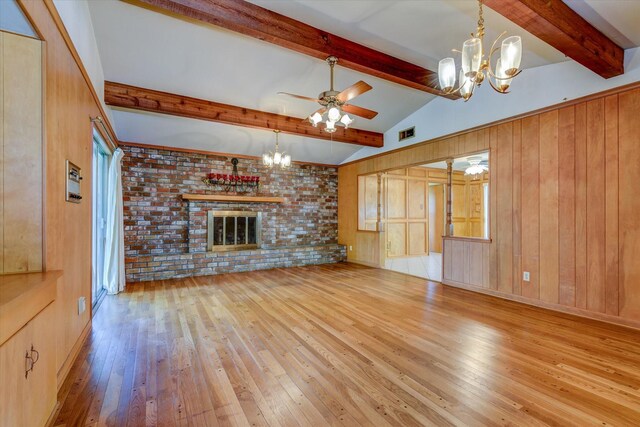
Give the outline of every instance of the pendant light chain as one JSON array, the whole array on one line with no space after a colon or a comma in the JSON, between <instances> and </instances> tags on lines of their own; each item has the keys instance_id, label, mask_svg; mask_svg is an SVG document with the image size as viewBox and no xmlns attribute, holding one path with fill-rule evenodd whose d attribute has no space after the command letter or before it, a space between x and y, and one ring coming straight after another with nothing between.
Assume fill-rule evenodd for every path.
<instances>
[{"instance_id":1,"label":"pendant light chain","mask_svg":"<svg viewBox=\"0 0 640 427\"><path fill-rule=\"evenodd\" d=\"M481 39L484 37L485 29L484 24L483 9L482 0L478 0L479 13L479 17L478 22L477 33L476 37Z\"/></svg>"}]
</instances>

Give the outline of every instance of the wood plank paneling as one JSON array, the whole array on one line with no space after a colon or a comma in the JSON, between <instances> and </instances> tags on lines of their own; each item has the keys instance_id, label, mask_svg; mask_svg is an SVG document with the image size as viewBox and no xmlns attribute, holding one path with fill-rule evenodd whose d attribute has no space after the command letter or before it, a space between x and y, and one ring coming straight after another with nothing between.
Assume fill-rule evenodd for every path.
<instances>
[{"instance_id":1,"label":"wood plank paneling","mask_svg":"<svg viewBox=\"0 0 640 427\"><path fill-rule=\"evenodd\" d=\"M619 252L620 256L619 269L619 286L620 315L625 318L640 320L640 261L640 222L639 218L640 208L640 198L638 194L640 179L640 131L640 88L619 95L619 149L618 153L619 163L619 224Z\"/></svg>"},{"instance_id":2,"label":"wood plank paneling","mask_svg":"<svg viewBox=\"0 0 640 427\"><path fill-rule=\"evenodd\" d=\"M604 98L587 102L587 237L587 309L603 313L605 312L605 291L606 277L605 254L606 225L605 220L605 147L604 104Z\"/></svg>"},{"instance_id":3,"label":"wood plank paneling","mask_svg":"<svg viewBox=\"0 0 640 427\"><path fill-rule=\"evenodd\" d=\"M495 169L491 172L496 178L496 208L494 215L497 221L495 236L497 243L496 247L497 255L497 289L503 292L513 293L513 217L512 213L513 193L512 168L513 156L512 152L513 140L513 124L509 122L497 127L496 154Z\"/></svg>"},{"instance_id":4,"label":"wood plank paneling","mask_svg":"<svg viewBox=\"0 0 640 427\"><path fill-rule=\"evenodd\" d=\"M575 108L571 106L559 110L558 120L559 124L558 133L558 140L563 142L558 146L558 207L559 213L558 222L559 240L558 244L559 280L559 287L558 302L562 305L575 306L576 282L575 270L576 266L576 225L575 152Z\"/></svg>"},{"instance_id":5,"label":"wood plank paneling","mask_svg":"<svg viewBox=\"0 0 640 427\"><path fill-rule=\"evenodd\" d=\"M540 214L539 193L539 116L535 116L522 119L522 186L521 193L526 196L522 198L522 270L530 272L530 282L521 281L522 295L529 298L538 299L539 295L539 218Z\"/></svg>"},{"instance_id":6,"label":"wood plank paneling","mask_svg":"<svg viewBox=\"0 0 640 427\"><path fill-rule=\"evenodd\" d=\"M583 309L587 309L587 159L586 136L586 103L575 105L575 184L576 198L575 202L576 252L576 298L575 307Z\"/></svg>"},{"instance_id":7,"label":"wood plank paneling","mask_svg":"<svg viewBox=\"0 0 640 427\"><path fill-rule=\"evenodd\" d=\"M341 173L351 170L360 173L370 173L382 165L389 167L430 162L455 153L465 155L464 150L490 148L491 191L490 214L491 242L483 247L488 268L482 270L483 285L479 286L470 261L476 254L469 248L456 248L454 244L445 241L445 251L457 257L444 256L445 276L457 284L469 281L465 286L474 287L493 294L555 309L626 324L640 325L640 234L640 178L638 174L640 138L640 83L514 120L427 142L385 155L340 167ZM339 196L339 218L350 215ZM531 273L530 283L522 281L523 270ZM513 279L509 284L509 268ZM506 130L511 126L511 137ZM339 219L339 229L344 225Z\"/></svg>"},{"instance_id":8,"label":"wood plank paneling","mask_svg":"<svg viewBox=\"0 0 640 427\"><path fill-rule=\"evenodd\" d=\"M4 247L4 197L0 195L0 252ZM4 122L4 66L0 64L0 117L2 117ZM0 148L0 188L4 188L4 150ZM0 58L4 58L4 32L0 32ZM0 272L4 272L4 257L2 253L0 253ZM0 147L4 147L4 131L0 128Z\"/></svg>"},{"instance_id":9,"label":"wood plank paneling","mask_svg":"<svg viewBox=\"0 0 640 427\"><path fill-rule=\"evenodd\" d=\"M540 201L540 280L539 284L540 290L540 298L544 301L552 303L558 303L559 279L558 228L558 111L554 110L540 115L540 153L539 157Z\"/></svg>"},{"instance_id":10,"label":"wood plank paneling","mask_svg":"<svg viewBox=\"0 0 640 427\"><path fill-rule=\"evenodd\" d=\"M618 237L619 231L618 202L619 198L618 183L618 125L618 95L613 95L605 98L605 202L605 310L608 315L619 315L619 242Z\"/></svg>"},{"instance_id":11,"label":"wood plank paneling","mask_svg":"<svg viewBox=\"0 0 640 427\"><path fill-rule=\"evenodd\" d=\"M497 202L498 198L497 191L497 179L491 179L489 184L490 186L490 237L494 240L494 235L498 233L497 226ZM489 147L490 151L489 160L489 167L490 171L496 171L497 163L497 147L498 131L496 127L489 128L485 136L489 141ZM492 289L498 289L498 268L492 268L489 273L489 287ZM498 259L498 245L491 245L489 251L490 260L489 258L490 265L497 267Z\"/></svg>"},{"instance_id":12,"label":"wood plank paneling","mask_svg":"<svg viewBox=\"0 0 640 427\"><path fill-rule=\"evenodd\" d=\"M522 152L522 135L521 126L522 124L520 120L513 121L513 138L511 178L512 182L512 223L513 265L512 270L513 294L521 296L522 247L522 238L521 240L522 226L521 195L521 186L522 164L521 160Z\"/></svg>"},{"instance_id":13,"label":"wood plank paneling","mask_svg":"<svg viewBox=\"0 0 640 427\"><path fill-rule=\"evenodd\" d=\"M0 163L2 211L2 245L0 249L0 274L35 272L42 271L43 265L43 222L42 189L43 143L42 42L36 39L3 32L0 36L2 48L0 63L3 85L0 101L3 106L1 113L0 131L3 135Z\"/></svg>"}]
</instances>

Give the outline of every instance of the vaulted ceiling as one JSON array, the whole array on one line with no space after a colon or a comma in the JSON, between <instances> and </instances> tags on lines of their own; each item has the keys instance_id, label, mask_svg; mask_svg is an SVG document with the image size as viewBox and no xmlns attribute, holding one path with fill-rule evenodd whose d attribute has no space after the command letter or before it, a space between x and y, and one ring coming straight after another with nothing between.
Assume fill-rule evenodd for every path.
<instances>
[{"instance_id":1,"label":"vaulted ceiling","mask_svg":"<svg viewBox=\"0 0 640 427\"><path fill-rule=\"evenodd\" d=\"M91 16L106 80L196 98L303 119L317 108L314 103L278 95L279 90L314 97L328 88L329 70L324 61L272 44L198 21L184 19L116 0L89 1ZM364 0L285 1L251 0L257 5L417 65L434 70L439 59L450 55L451 48L458 47L475 27L477 16L476 0L386 1ZM275 143L270 131L121 108L112 108L114 124L119 140L256 156ZM338 91L362 79L374 88L352 103L380 112L373 120L358 118L353 127L382 133L433 99L433 95L343 67L336 67L336 86ZM620 1L576 0L565 2L622 47L627 48L640 45L640 30L636 24L640 18L640 2ZM523 36L523 65L525 69L569 60L565 55L492 10L484 8L489 40L503 30ZM294 135L282 135L281 145L297 160L319 163L338 164L358 150L360 146Z\"/></svg>"}]
</instances>

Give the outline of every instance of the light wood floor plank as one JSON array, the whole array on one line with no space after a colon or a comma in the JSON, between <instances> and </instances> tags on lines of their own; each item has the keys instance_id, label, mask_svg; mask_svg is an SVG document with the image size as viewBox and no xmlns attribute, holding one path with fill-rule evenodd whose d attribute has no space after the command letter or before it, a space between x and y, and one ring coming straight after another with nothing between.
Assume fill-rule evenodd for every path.
<instances>
[{"instance_id":1,"label":"light wood floor plank","mask_svg":"<svg viewBox=\"0 0 640 427\"><path fill-rule=\"evenodd\" d=\"M433 283L398 273L347 264L336 264L132 284L124 294L106 297L95 317L92 331L60 392L61 407L54 425L147 426L324 426L512 425L525 426L556 425L640 425L640 332L634 330L539 309Z\"/></svg>"}]
</instances>

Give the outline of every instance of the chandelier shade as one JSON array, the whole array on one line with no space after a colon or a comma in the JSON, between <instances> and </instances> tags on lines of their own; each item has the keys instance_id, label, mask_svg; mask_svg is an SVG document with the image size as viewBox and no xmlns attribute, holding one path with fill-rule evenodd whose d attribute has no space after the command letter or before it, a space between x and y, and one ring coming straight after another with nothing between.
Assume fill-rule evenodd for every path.
<instances>
[{"instance_id":1,"label":"chandelier shade","mask_svg":"<svg viewBox=\"0 0 640 427\"><path fill-rule=\"evenodd\" d=\"M495 47L506 34L505 31L495 40L489 51L485 52L484 47L484 40L485 30L482 5L482 0L478 0L479 19L476 33L469 39L464 42L461 51L454 51L460 53L460 72L457 73L455 59L451 57L442 59L439 63L438 76L441 90L446 94L452 94L459 93L465 101L471 98L476 87L481 85L484 80L488 80L492 88L500 93L507 93L514 77L521 73L520 67L522 56L522 40L520 36L511 36L503 39L499 47ZM493 57L498 51L500 55L493 68ZM455 85L455 75L459 75L457 89Z\"/></svg>"},{"instance_id":2,"label":"chandelier shade","mask_svg":"<svg viewBox=\"0 0 640 427\"><path fill-rule=\"evenodd\" d=\"M438 70L438 74L440 86L446 91L452 90L454 88L456 80L456 74L455 63L454 59L449 57L444 59L440 60Z\"/></svg>"},{"instance_id":3,"label":"chandelier shade","mask_svg":"<svg viewBox=\"0 0 640 427\"><path fill-rule=\"evenodd\" d=\"M462 57L462 69L464 73L464 76L470 79L474 79L480 70L482 58L482 40L479 38L472 38L463 42Z\"/></svg>"},{"instance_id":4,"label":"chandelier shade","mask_svg":"<svg viewBox=\"0 0 640 427\"><path fill-rule=\"evenodd\" d=\"M501 54L500 58L506 75L512 77L518 70L520 66L522 54L522 42L520 36L512 36L503 40L501 47Z\"/></svg>"}]
</instances>

